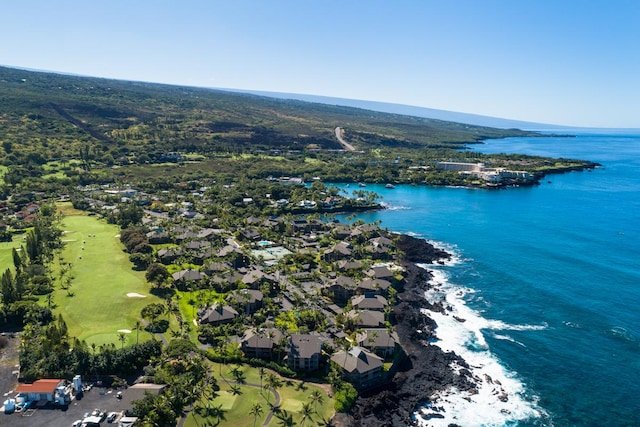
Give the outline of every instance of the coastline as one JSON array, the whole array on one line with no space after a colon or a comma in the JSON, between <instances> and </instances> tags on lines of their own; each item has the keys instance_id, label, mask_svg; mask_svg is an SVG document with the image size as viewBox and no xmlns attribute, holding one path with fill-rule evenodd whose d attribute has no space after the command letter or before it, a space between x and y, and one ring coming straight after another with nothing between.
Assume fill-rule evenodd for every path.
<instances>
[{"instance_id":1,"label":"coastline","mask_svg":"<svg viewBox=\"0 0 640 427\"><path fill-rule=\"evenodd\" d=\"M437 392L443 392L453 387L459 390L473 392L476 385L467 379L471 374L465 361L454 353L444 351L429 342L435 339L436 322L430 317L424 314L423 310L442 312L446 309L439 303L432 305L425 299L425 293L430 287L429 280L433 277L431 273L417 264L430 264L451 258L451 254L435 247L423 239L400 234L397 245L403 252L402 264L407 274L404 286L398 290L398 302L393 308L392 312L395 319L395 326L404 354L391 381L376 389L362 394L357 400L349 415L345 417L337 417L335 425L364 426L369 427L407 425L417 424L413 414ZM454 363L461 368L456 371L451 367Z\"/></svg>"}]
</instances>

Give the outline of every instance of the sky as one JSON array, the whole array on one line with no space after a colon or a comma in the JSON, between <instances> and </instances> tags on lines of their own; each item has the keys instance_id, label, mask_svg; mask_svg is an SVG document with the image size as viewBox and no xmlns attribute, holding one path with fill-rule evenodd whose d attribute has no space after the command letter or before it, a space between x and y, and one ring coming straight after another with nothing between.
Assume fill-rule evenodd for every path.
<instances>
[{"instance_id":1,"label":"sky","mask_svg":"<svg viewBox=\"0 0 640 427\"><path fill-rule=\"evenodd\" d=\"M2 2L0 17L0 65L103 77L194 86L295 93L387 102L542 123L588 127L640 128L640 0L161 0L22 0Z\"/></svg>"}]
</instances>

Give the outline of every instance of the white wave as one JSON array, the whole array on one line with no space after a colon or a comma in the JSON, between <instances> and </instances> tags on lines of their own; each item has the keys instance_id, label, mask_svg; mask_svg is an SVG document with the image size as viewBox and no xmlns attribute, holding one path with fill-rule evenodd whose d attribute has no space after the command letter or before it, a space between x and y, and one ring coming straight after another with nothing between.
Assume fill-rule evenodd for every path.
<instances>
[{"instance_id":1,"label":"white wave","mask_svg":"<svg viewBox=\"0 0 640 427\"><path fill-rule=\"evenodd\" d=\"M394 205L384 202L383 202L379 204L387 210L393 211L402 210L411 210L412 208L408 206L398 205L399 206Z\"/></svg>"},{"instance_id":2,"label":"white wave","mask_svg":"<svg viewBox=\"0 0 640 427\"><path fill-rule=\"evenodd\" d=\"M607 333L616 338L626 341L633 342L635 341L635 337L625 328L621 326L617 326L608 330Z\"/></svg>"},{"instance_id":3,"label":"white wave","mask_svg":"<svg viewBox=\"0 0 640 427\"><path fill-rule=\"evenodd\" d=\"M508 341L519 345L523 347L525 347L527 346L523 343L519 341L515 340L515 339L508 335L497 334L493 333L492 336L494 338L500 340Z\"/></svg>"},{"instance_id":4,"label":"white wave","mask_svg":"<svg viewBox=\"0 0 640 427\"><path fill-rule=\"evenodd\" d=\"M507 370L490 350L482 330L501 331L507 330L522 331L534 331L546 329L548 325L511 325L498 320L486 319L465 304L465 297L474 290L454 285L448 281L448 273L440 269L431 270L433 276L431 289L424 294L430 303L441 302L445 307L444 313L425 311L438 325L436 332L438 340L432 343L446 352L454 352L463 358L470 368L471 375L469 379L476 384L476 392L450 389L431 397L431 402L422 410L415 414L420 426L438 427L453 424L473 427L502 426L516 423L520 420L547 417L545 411L537 405L537 398L527 396L525 386L515 373ZM493 334L496 339L504 339L523 345L507 335ZM461 371L459 366L452 366L452 369Z\"/></svg>"},{"instance_id":5,"label":"white wave","mask_svg":"<svg viewBox=\"0 0 640 427\"><path fill-rule=\"evenodd\" d=\"M577 329L581 329L584 327L578 323L573 322L569 321L564 321L563 324L568 327Z\"/></svg>"}]
</instances>

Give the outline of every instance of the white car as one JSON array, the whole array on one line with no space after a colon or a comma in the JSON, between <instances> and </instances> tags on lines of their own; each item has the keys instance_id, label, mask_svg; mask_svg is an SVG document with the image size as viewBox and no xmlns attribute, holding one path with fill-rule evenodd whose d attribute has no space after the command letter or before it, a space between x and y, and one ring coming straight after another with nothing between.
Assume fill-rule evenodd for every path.
<instances>
[{"instance_id":1,"label":"white car","mask_svg":"<svg viewBox=\"0 0 640 427\"><path fill-rule=\"evenodd\" d=\"M72 423L71 427L80 427L82 423L82 420L77 420Z\"/></svg>"}]
</instances>

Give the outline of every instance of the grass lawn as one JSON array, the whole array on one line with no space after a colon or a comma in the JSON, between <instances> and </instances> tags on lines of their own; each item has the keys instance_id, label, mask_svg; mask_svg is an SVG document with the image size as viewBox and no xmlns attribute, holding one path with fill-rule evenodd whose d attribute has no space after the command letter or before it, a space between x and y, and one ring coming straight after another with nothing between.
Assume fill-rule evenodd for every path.
<instances>
[{"instance_id":1,"label":"grass lawn","mask_svg":"<svg viewBox=\"0 0 640 427\"><path fill-rule=\"evenodd\" d=\"M218 382L220 389L218 396L208 403L211 407L220 408L223 414L221 419L211 417L208 421L218 426L252 426L255 418L249 413L254 403L260 403L263 409L262 414L256 419L256 426L261 426L269 413L271 406L275 401L272 393L261 392L259 372L257 368L253 368L245 365L240 366L245 376L245 384L237 386L240 394L235 394L230 385L225 380L232 381L234 377L231 373L231 368L238 365L223 365L212 363L212 371ZM327 395L326 391L328 386L322 387L317 385L296 380L288 380L282 379L282 386L277 390L280 395L280 409L286 411L297 425L301 419L300 412L303 404L310 401L311 393L315 390L320 390L323 395L323 402L314 406L316 411L308 425L324 425L334 415L334 400ZM184 425L186 427L196 427L204 425L204 418L192 411L189 415ZM274 426L281 425L281 421L274 416L269 425ZM222 378L220 374L220 367L222 371ZM266 369L267 373L272 372Z\"/></svg>"},{"instance_id":2,"label":"grass lawn","mask_svg":"<svg viewBox=\"0 0 640 427\"><path fill-rule=\"evenodd\" d=\"M19 248L23 243L23 238L24 234L13 235L13 240L10 242L0 242L0 274L4 273L8 267L12 272L16 273L15 272L13 261L12 250L14 248Z\"/></svg>"},{"instance_id":3,"label":"grass lawn","mask_svg":"<svg viewBox=\"0 0 640 427\"><path fill-rule=\"evenodd\" d=\"M140 318L140 311L145 305L155 302L161 302L159 298L149 293L150 286L146 282L143 271L133 271L128 256L119 240L119 228L95 217L74 210L68 205L63 205L62 211L66 214L62 222L64 246L62 253L63 262L72 263L71 274L73 278L70 291L74 296L68 296L66 290L56 289L54 293L55 314L61 313L67 323L70 335L97 345L112 343L121 346L118 330L133 330L135 324ZM127 344L135 344L137 335L135 331L129 334ZM144 331L140 331L139 336L140 341L148 339L150 335ZM146 297L131 297L126 294L138 294ZM57 267L57 261L53 267Z\"/></svg>"}]
</instances>

